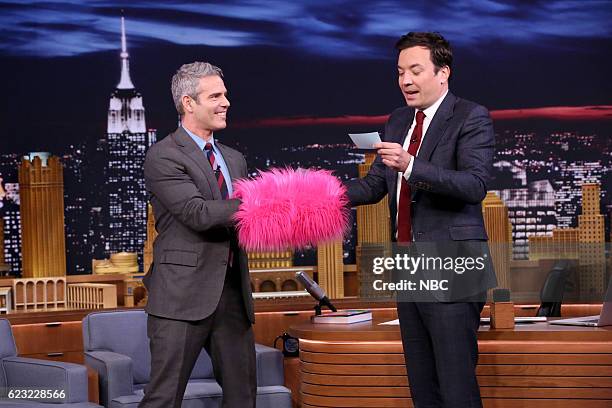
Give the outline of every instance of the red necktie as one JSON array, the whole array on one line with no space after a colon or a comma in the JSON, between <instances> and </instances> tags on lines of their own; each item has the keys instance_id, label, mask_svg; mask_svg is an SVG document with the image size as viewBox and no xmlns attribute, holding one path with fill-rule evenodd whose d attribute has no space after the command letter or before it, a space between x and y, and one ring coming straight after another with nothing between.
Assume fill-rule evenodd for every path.
<instances>
[{"instance_id":1,"label":"red necktie","mask_svg":"<svg viewBox=\"0 0 612 408\"><path fill-rule=\"evenodd\" d=\"M221 196L223 200L228 199L228 191L227 186L225 182L224 177L219 164L217 163L212 144L210 143L206 143L204 150L206 153L209 162L212 168L218 183L221 192ZM233 262L233 252L230 247L228 258L228 265L231 269Z\"/></svg>"},{"instance_id":2,"label":"red necktie","mask_svg":"<svg viewBox=\"0 0 612 408\"><path fill-rule=\"evenodd\" d=\"M219 188L221 192L222 199L228 199L228 191L227 186L225 182L223 174L219 165L216 160L215 153L214 155L213 147L211 143L206 143L204 149L206 153L209 162L213 170L218 183Z\"/></svg>"},{"instance_id":3,"label":"red necktie","mask_svg":"<svg viewBox=\"0 0 612 408\"><path fill-rule=\"evenodd\" d=\"M402 175L399 203L397 225L397 242L412 242L411 213L411 192L410 187L405 178ZM423 126L423 122L425 115L423 111L418 111L416 114L416 124L411 136L407 152L413 156L413 161L419 148L422 138Z\"/></svg>"}]
</instances>

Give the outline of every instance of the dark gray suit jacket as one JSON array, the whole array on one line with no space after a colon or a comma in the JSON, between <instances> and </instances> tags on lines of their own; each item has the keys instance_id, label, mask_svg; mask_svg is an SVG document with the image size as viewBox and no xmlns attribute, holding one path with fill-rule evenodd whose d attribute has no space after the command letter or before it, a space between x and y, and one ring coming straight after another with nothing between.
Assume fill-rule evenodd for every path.
<instances>
[{"instance_id":1,"label":"dark gray suit jacket","mask_svg":"<svg viewBox=\"0 0 612 408\"><path fill-rule=\"evenodd\" d=\"M193 321L203 319L214 313L223 289L231 244L238 265L247 318L254 323L253 305L246 253L238 247L232 218L239 206L239 200L223 200L214 174L204 153L181 127L176 131L151 147L147 154L144 167L146 187L149 193L156 221L156 228L159 234L154 244L154 263L144 279L148 292L147 312L160 317ZM242 153L216 142L228 167L232 180L247 177L247 165Z\"/></svg>"},{"instance_id":2,"label":"dark gray suit jacket","mask_svg":"<svg viewBox=\"0 0 612 408\"><path fill-rule=\"evenodd\" d=\"M425 134L422 145L414 162L409 182L412 195L412 229L415 241L486 240L487 236L482 215L481 202L487 193L487 184L491 178L494 147L494 134L491 120L486 108L455 96L449 92L439 107ZM348 196L352 206L376 203L388 193L392 232L396 231L397 172L384 165L378 156L365 178L348 181ZM415 115L414 108L402 107L392 113L385 127L384 140L390 142L403 143Z\"/></svg>"},{"instance_id":3,"label":"dark gray suit jacket","mask_svg":"<svg viewBox=\"0 0 612 408\"><path fill-rule=\"evenodd\" d=\"M413 166L408 182L411 187L411 212L414 247L419 253L424 252L431 256L475 257L484 256L487 266L483 273L473 273L460 276L453 273L445 274L445 278L451 279L450 290L435 292L435 299L442 301L452 301L471 298L480 300L485 290L496 286L497 282L486 241L487 235L484 224L481 203L487 193L487 184L491 178L494 147L494 134L491 119L486 108L455 96L449 92L440 105L428 128ZM347 183L348 198L353 206L376 203L388 193L391 224L392 238L395 242L397 203L397 172L384 165L378 156L367 175L361 179L352 180ZM403 144L415 114L414 108L402 107L392 113L385 127L384 140ZM407 276L399 274L394 279L402 279Z\"/></svg>"}]
</instances>

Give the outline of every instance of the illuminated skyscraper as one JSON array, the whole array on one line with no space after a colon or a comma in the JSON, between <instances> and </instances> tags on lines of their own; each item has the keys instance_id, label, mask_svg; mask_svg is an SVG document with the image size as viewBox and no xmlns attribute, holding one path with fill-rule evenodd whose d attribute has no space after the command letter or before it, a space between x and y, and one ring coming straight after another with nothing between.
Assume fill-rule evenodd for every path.
<instances>
[{"instance_id":1,"label":"illuminated skyscraper","mask_svg":"<svg viewBox=\"0 0 612 408\"><path fill-rule=\"evenodd\" d=\"M492 192L488 192L482 204L482 208L485 225L487 231L490 250L493 264L497 278L499 287L504 288L510 288L509 273L509 266L512 255L512 226L509 219L508 213L508 209L498 195Z\"/></svg>"},{"instance_id":2,"label":"illuminated skyscraper","mask_svg":"<svg viewBox=\"0 0 612 408\"><path fill-rule=\"evenodd\" d=\"M158 234L155 227L155 220L153 212L152 205L148 203L147 208L147 238L145 242L144 251L144 267L143 272L146 273L148 272L150 267L153 262L153 245L156 238Z\"/></svg>"},{"instance_id":3,"label":"illuminated skyscraper","mask_svg":"<svg viewBox=\"0 0 612 408\"><path fill-rule=\"evenodd\" d=\"M360 206L357 209L357 242L358 246L366 244L373 244L387 243L391 241L390 220L388 202L388 196L385 196L381 201L376 204ZM376 156L374 153L367 153L365 163L359 165L359 177L363 178L368 172Z\"/></svg>"},{"instance_id":4,"label":"illuminated skyscraper","mask_svg":"<svg viewBox=\"0 0 612 408\"><path fill-rule=\"evenodd\" d=\"M20 207L22 234L22 277L64 276L66 272L66 263L64 218L63 169L58 157L53 156L48 158L43 154L31 154L29 159L24 158L19 169L19 178L21 206Z\"/></svg>"},{"instance_id":5,"label":"illuminated skyscraper","mask_svg":"<svg viewBox=\"0 0 612 408\"><path fill-rule=\"evenodd\" d=\"M64 153L62 160L64 167L64 194L66 237L67 274L81 274L88 273L91 262L91 255L88 229L89 225L87 199L91 189L91 183L85 177L85 173L88 162L86 143L82 142L69 147L69 151Z\"/></svg>"},{"instance_id":6,"label":"illuminated skyscraper","mask_svg":"<svg viewBox=\"0 0 612 408\"><path fill-rule=\"evenodd\" d=\"M11 201L5 202L3 219L4 223L3 227L4 233L4 262L10 266L11 274L18 275L21 270L21 225L19 205L19 200L17 197L17 201ZM17 191L16 194L18 194L18 188L20 186L16 183L7 184L6 185L6 190L13 189Z\"/></svg>"},{"instance_id":7,"label":"illuminated skyscraper","mask_svg":"<svg viewBox=\"0 0 612 408\"><path fill-rule=\"evenodd\" d=\"M535 261L542 259L578 259L578 252L579 232L579 228L557 228L552 230L552 236L529 236L529 259Z\"/></svg>"},{"instance_id":8,"label":"illuminated skyscraper","mask_svg":"<svg viewBox=\"0 0 612 408\"><path fill-rule=\"evenodd\" d=\"M109 106L105 149L108 160L106 164L104 197L106 201L102 207L108 217L105 221L106 253L124 252L137 252L141 260L146 235L147 215L147 197L145 187L143 168L146 151L155 140L155 131L147 131L145 120L145 111L141 94L135 89L130 76L124 18L121 17L121 73L119 82L110 99Z\"/></svg>"},{"instance_id":9,"label":"illuminated skyscraper","mask_svg":"<svg viewBox=\"0 0 612 408\"><path fill-rule=\"evenodd\" d=\"M5 265L4 246L4 222L3 218L0 218L0 275L3 275L10 270L10 266L6 264Z\"/></svg>"},{"instance_id":10,"label":"illuminated skyscraper","mask_svg":"<svg viewBox=\"0 0 612 408\"><path fill-rule=\"evenodd\" d=\"M605 277L605 235L604 216L600 214L600 185L593 183L586 183L582 185L582 214L578 216L579 243L580 288L580 294L583 299L588 300L598 300L604 292L606 280Z\"/></svg>"},{"instance_id":11,"label":"illuminated skyscraper","mask_svg":"<svg viewBox=\"0 0 612 408\"><path fill-rule=\"evenodd\" d=\"M578 228L557 228L552 230L552 236L538 237L533 236L529 237L529 256L531 260L550 259L577 259L579 267L579 293L581 301L595 301L600 300L606 287L605 238L604 216L600 214L600 185L595 183L585 183L581 185L582 197L582 214L578 215Z\"/></svg>"},{"instance_id":12,"label":"illuminated skyscraper","mask_svg":"<svg viewBox=\"0 0 612 408\"><path fill-rule=\"evenodd\" d=\"M381 201L375 204L359 206L356 210L357 228L356 259L356 268L361 290L371 287L374 276L367 268L362 268L362 265L371 265L374 257L378 257L382 255L391 256L388 252L391 244L391 233L390 218L388 204L388 194ZM376 153L366 153L365 158L365 163L359 164L358 169L360 179L365 177L370 169L376 157ZM361 296L371 296L371 294L362 293Z\"/></svg>"},{"instance_id":13,"label":"illuminated skyscraper","mask_svg":"<svg viewBox=\"0 0 612 408\"><path fill-rule=\"evenodd\" d=\"M319 285L324 289L330 298L344 298L344 279L343 256L342 240L338 240L331 242L318 245L317 250L317 259L318 281Z\"/></svg>"},{"instance_id":14,"label":"illuminated skyscraper","mask_svg":"<svg viewBox=\"0 0 612 408\"><path fill-rule=\"evenodd\" d=\"M577 226L576 214L580 212L580 205L583 192L581 186L585 184L601 184L607 169L601 162L595 161L576 161L568 162L561 160L556 163L559 168L559 177L555 182L555 199L558 225L560 228Z\"/></svg>"},{"instance_id":15,"label":"illuminated skyscraper","mask_svg":"<svg viewBox=\"0 0 612 408\"><path fill-rule=\"evenodd\" d=\"M4 248L4 262L10 267L10 275L18 277L21 272L21 232L20 213L19 209L20 203L18 177L18 171L22 158L22 154L12 153L4 153L0 155L0 190L0 216L3 220Z\"/></svg>"},{"instance_id":16,"label":"illuminated skyscraper","mask_svg":"<svg viewBox=\"0 0 612 408\"><path fill-rule=\"evenodd\" d=\"M4 243L4 219L0 216L0 275L4 275L7 271L11 270L9 266L5 264ZM4 207L2 202L5 198L6 194L2 186L2 179L0 176L0 208Z\"/></svg>"},{"instance_id":17,"label":"illuminated skyscraper","mask_svg":"<svg viewBox=\"0 0 612 408\"><path fill-rule=\"evenodd\" d=\"M538 180L527 184L527 187L507 189L495 191L501 198L508 208L509 217L513 227L513 259L526 259L528 256L528 239L532 236L550 236L556 225L555 201L554 190L548 180Z\"/></svg>"}]
</instances>

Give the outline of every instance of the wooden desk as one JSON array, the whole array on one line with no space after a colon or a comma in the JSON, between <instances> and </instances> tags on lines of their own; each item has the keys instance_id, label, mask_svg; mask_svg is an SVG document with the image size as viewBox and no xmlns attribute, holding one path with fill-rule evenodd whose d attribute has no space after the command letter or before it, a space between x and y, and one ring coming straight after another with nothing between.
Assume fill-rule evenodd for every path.
<instances>
[{"instance_id":1,"label":"wooden desk","mask_svg":"<svg viewBox=\"0 0 612 408\"><path fill-rule=\"evenodd\" d=\"M517 325L514 330L490 330L488 326L482 326L479 332L479 347L480 355L477 373L485 408L567 408L571 407L612 408L612 328L587 328L549 325L545 323ZM399 326L379 326L376 317L374 321L347 325L315 325L308 323L292 326L289 333L300 339L300 368L301 380L300 395L302 407L412 407L399 330Z\"/></svg>"},{"instance_id":2,"label":"wooden desk","mask_svg":"<svg viewBox=\"0 0 612 408\"><path fill-rule=\"evenodd\" d=\"M41 310L37 311L23 311L1 316L10 320L18 351L22 356L79 363L83 364L83 347L81 329L81 321L91 310ZM256 315L255 338L258 343L272 346L276 336L309 320L314 302L312 299L289 300L285 299L264 300L255 301ZM338 308L372 308L376 318L389 320L397 318L395 303L364 302L354 298L347 298L333 301ZM599 314L601 309L601 304L571 304L562 306L563 317L570 317ZM285 363L287 384L292 390L292 399L299 395L299 365L292 360ZM520 316L533 316L538 305L515 305L515 315ZM399 365L403 363L397 328L391 328L390 332L398 334L395 340L394 358L401 358ZM488 306L485 306L482 316L489 316ZM348 333L350 341L356 333ZM119 310L133 310L133 308L119 308ZM343 326L338 330L346 330L347 326ZM407 387L404 395L408 395ZM389 336L389 332L382 337ZM351 325L351 330L356 328Z\"/></svg>"}]
</instances>

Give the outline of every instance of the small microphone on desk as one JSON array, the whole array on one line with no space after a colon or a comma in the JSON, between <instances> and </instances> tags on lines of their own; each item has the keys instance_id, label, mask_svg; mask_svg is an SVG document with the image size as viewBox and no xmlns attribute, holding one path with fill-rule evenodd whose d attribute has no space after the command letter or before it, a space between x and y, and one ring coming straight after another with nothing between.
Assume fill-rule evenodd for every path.
<instances>
[{"instance_id":1,"label":"small microphone on desk","mask_svg":"<svg viewBox=\"0 0 612 408\"><path fill-rule=\"evenodd\" d=\"M337 311L336 307L331 303L329 299L326 295L324 290L305 273L302 271L296 272L296 279L301 283L302 283L309 294L322 305L327 306L333 312Z\"/></svg>"}]
</instances>

